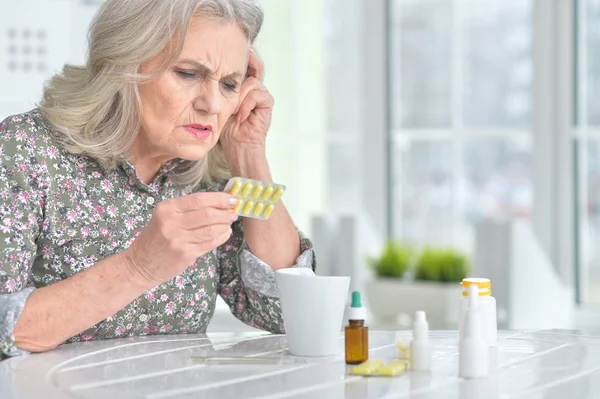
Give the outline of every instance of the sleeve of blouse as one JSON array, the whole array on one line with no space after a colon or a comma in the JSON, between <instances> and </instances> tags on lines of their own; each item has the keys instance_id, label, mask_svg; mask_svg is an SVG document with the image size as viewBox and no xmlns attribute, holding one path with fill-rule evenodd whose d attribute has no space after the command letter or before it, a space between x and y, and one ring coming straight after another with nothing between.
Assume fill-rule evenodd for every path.
<instances>
[{"instance_id":1,"label":"sleeve of blouse","mask_svg":"<svg viewBox=\"0 0 600 399\"><path fill-rule=\"evenodd\" d=\"M44 174L38 168L43 167L36 161L36 150L31 139L31 133L36 127L26 123L19 117L12 117L0 123L0 135L3 139L0 143L0 357L26 354L27 352L18 349L15 344L13 334L14 327L22 311L28 297L34 289L29 278L32 267L37 251L36 239L41 228L43 217L42 207L44 195L40 189L40 180Z\"/></svg>"},{"instance_id":2,"label":"sleeve of blouse","mask_svg":"<svg viewBox=\"0 0 600 399\"><path fill-rule=\"evenodd\" d=\"M275 280L275 272L271 267L251 253L243 237L243 222L239 220L232 225L233 233L228 241L217 250L220 266L219 293L228 306L235 317L250 326L274 333L284 333L284 328ZM316 268L316 261L312 244L308 238L299 230L301 253L292 267Z\"/></svg>"}]
</instances>

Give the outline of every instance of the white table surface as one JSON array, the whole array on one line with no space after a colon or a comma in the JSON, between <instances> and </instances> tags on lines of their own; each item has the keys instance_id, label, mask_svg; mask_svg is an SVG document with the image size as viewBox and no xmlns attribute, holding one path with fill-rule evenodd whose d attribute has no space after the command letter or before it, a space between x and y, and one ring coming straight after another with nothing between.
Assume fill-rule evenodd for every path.
<instances>
[{"instance_id":1,"label":"white table surface","mask_svg":"<svg viewBox=\"0 0 600 399\"><path fill-rule=\"evenodd\" d=\"M287 353L285 336L267 335L252 333L139 337L127 339L64 345L51 352L0 361L0 399L59 398L129 398L328 398L456 398L465 399L514 398L575 399L600 398L600 336L585 335L576 331L549 330L525 332L500 332L495 369L486 379L464 380L457 377L457 332L432 331L431 336L434 346L434 365L431 373L416 373L408 371L400 377L362 377L351 375L343 360L343 337L340 338L340 356L326 358L294 358ZM193 360L191 356L257 356L277 358L281 364L257 365L206 365ZM393 360L397 355L394 332L372 331L370 335L370 359ZM399 332L402 339L410 340L411 332Z\"/></svg>"}]
</instances>

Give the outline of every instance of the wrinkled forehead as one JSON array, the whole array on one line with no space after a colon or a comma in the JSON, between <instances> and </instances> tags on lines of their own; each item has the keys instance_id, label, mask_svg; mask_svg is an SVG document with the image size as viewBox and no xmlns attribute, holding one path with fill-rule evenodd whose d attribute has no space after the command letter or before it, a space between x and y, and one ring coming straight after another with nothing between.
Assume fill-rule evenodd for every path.
<instances>
[{"instance_id":1,"label":"wrinkled forehead","mask_svg":"<svg viewBox=\"0 0 600 399\"><path fill-rule=\"evenodd\" d=\"M176 50L182 44L181 51L177 59L195 60L219 74L230 74L234 72L245 72L247 68L249 55L250 43L242 28L239 24L227 22L219 22L207 19L201 16L197 16L192 19L186 33L183 43L178 35L173 36L173 44Z\"/></svg>"}]
</instances>

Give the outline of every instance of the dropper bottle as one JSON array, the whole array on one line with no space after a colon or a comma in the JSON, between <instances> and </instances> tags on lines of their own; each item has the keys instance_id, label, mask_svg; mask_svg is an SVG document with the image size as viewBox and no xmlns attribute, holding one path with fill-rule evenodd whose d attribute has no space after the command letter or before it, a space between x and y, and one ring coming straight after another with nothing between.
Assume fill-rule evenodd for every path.
<instances>
[{"instance_id":1,"label":"dropper bottle","mask_svg":"<svg viewBox=\"0 0 600 399\"><path fill-rule=\"evenodd\" d=\"M469 291L469 298L468 307L465 316L459 347L459 376L465 378L477 378L486 376L489 372L488 357L488 346L485 339L482 326L482 318L479 303L479 289L477 285L473 284L468 287Z\"/></svg>"},{"instance_id":2,"label":"dropper bottle","mask_svg":"<svg viewBox=\"0 0 600 399\"><path fill-rule=\"evenodd\" d=\"M410 345L410 357L411 369L414 371L428 371L431 369L432 361L432 346L429 337L429 327L426 319L426 315L424 311L416 311L413 326L413 339Z\"/></svg>"},{"instance_id":3,"label":"dropper bottle","mask_svg":"<svg viewBox=\"0 0 600 399\"><path fill-rule=\"evenodd\" d=\"M345 358L346 364L360 364L368 359L368 328L365 324L366 314L366 310L362 305L360 292L354 291L352 294L352 300L351 307L347 309L348 320L348 324L345 328Z\"/></svg>"}]
</instances>

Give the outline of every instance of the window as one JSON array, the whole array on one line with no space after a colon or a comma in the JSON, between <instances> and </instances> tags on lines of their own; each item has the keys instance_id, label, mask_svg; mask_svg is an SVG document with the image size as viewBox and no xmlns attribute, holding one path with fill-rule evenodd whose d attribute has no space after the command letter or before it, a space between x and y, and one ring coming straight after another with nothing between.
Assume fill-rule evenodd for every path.
<instances>
[{"instance_id":1,"label":"window","mask_svg":"<svg viewBox=\"0 0 600 399\"><path fill-rule=\"evenodd\" d=\"M577 28L578 46L577 97L576 127L573 140L576 144L577 152L576 172L579 191L578 214L578 239L579 299L584 305L600 306L600 55L598 51L600 44L600 0L578 0Z\"/></svg>"},{"instance_id":2,"label":"window","mask_svg":"<svg viewBox=\"0 0 600 399\"><path fill-rule=\"evenodd\" d=\"M474 225L481 221L530 218L533 198L531 167L532 26L532 7L530 1L408 0L392 0L390 6L391 111L393 152L392 161L394 188L392 201L393 235L398 239L419 245L428 243L458 247L470 252L474 249Z\"/></svg>"}]
</instances>

